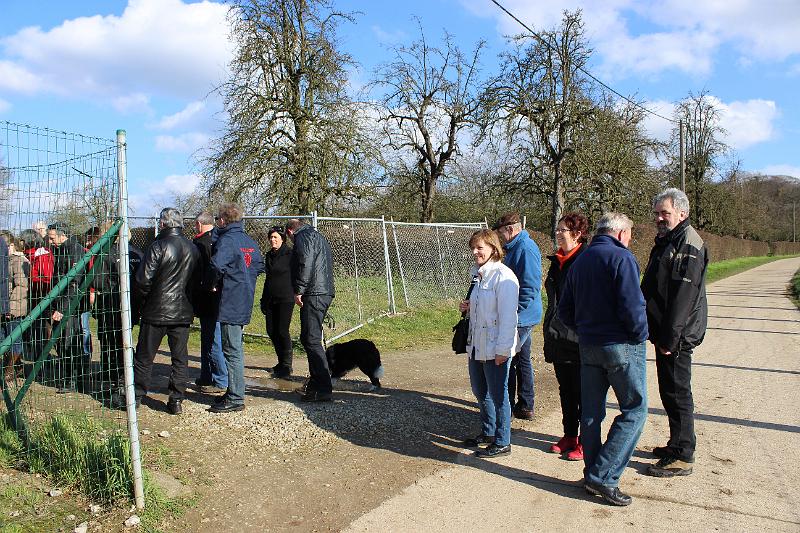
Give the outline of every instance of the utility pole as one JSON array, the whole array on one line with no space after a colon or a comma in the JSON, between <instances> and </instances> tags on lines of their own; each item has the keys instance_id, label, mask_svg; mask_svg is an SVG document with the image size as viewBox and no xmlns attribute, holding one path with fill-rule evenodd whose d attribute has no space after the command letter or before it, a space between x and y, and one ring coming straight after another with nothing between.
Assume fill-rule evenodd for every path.
<instances>
[{"instance_id":1,"label":"utility pole","mask_svg":"<svg viewBox=\"0 0 800 533\"><path fill-rule=\"evenodd\" d=\"M793 201L793 212L792 210L793 218L792 216L793 222L793 237L792 242L797 242L796 239L796 201Z\"/></svg>"},{"instance_id":2,"label":"utility pole","mask_svg":"<svg viewBox=\"0 0 800 533\"><path fill-rule=\"evenodd\" d=\"M679 121L679 133L680 155L680 186L681 190L685 192L686 188L685 167L685 127L684 122L681 118Z\"/></svg>"}]
</instances>

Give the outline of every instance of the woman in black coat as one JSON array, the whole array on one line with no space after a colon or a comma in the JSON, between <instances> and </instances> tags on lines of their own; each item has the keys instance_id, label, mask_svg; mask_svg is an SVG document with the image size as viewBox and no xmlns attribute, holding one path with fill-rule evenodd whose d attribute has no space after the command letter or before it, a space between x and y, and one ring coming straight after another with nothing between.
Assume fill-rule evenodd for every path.
<instances>
[{"instance_id":1,"label":"woman in black coat","mask_svg":"<svg viewBox=\"0 0 800 533\"><path fill-rule=\"evenodd\" d=\"M547 257L551 262L545 282L548 305L543 321L544 349L545 360L553 364L559 387L564 435L557 443L552 445L550 449L552 453L566 454L568 460L583 460L583 450L579 440L580 406L581 397L580 376L580 362L577 334L561 322L557 316L557 309L563 285L570 267L583 251L588 237L588 219L579 213L568 213L559 220L556 231L556 239L559 247L555 254Z\"/></svg>"},{"instance_id":2,"label":"woman in black coat","mask_svg":"<svg viewBox=\"0 0 800 533\"><path fill-rule=\"evenodd\" d=\"M268 236L271 248L265 257L265 279L262 296L260 302L261 309L265 316L267 333L273 344L278 358L278 364L270 369L274 377L283 379L290 377L292 370L292 342L289 329L294 308L294 293L291 277L291 261L292 251L286 243L286 236L283 227L272 227L269 232Z\"/></svg>"}]
</instances>

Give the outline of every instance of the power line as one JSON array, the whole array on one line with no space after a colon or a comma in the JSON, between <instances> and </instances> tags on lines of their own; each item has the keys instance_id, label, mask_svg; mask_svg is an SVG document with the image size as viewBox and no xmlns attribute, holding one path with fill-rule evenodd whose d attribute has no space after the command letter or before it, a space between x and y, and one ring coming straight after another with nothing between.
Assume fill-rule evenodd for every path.
<instances>
[{"instance_id":1,"label":"power line","mask_svg":"<svg viewBox=\"0 0 800 533\"><path fill-rule=\"evenodd\" d=\"M652 115L677 125L678 121L664 116L656 112L651 110L617 91L596 77L583 67L576 67L582 72L597 83L616 95L633 105ZM541 43L553 51L553 47L536 32L496 0L491 0L492 2L526 30Z\"/></svg>"}]
</instances>

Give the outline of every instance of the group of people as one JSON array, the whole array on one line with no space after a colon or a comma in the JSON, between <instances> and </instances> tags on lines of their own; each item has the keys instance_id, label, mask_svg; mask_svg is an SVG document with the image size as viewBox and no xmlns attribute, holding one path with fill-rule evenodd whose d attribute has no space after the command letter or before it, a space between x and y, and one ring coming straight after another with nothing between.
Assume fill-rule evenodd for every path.
<instances>
[{"instance_id":1,"label":"group of people","mask_svg":"<svg viewBox=\"0 0 800 533\"><path fill-rule=\"evenodd\" d=\"M166 208L159 215L159 234L147 250L133 279L132 294L140 303L140 326L134 358L134 402L138 406L149 391L154 357L165 335L170 348L171 366L167 411L180 415L186 388L189 328L195 316L199 318L201 331L201 373L195 384L200 392L219 396L208 410L213 413L235 412L245 409L243 329L251 320L258 275L267 273L260 304L267 321L267 331L275 347L279 362L271 371L276 378L288 378L292 371L292 345L289 328L295 304L300 307L301 342L308 356L310 377L301 391L301 401L314 402L330 401L332 397L331 379L322 343L322 322L334 296L331 247L325 237L299 219L290 219L285 228L276 226L269 230L270 249L264 258L257 243L244 231L241 208L232 202L220 205L216 216L204 211L195 216L196 235L191 242L183 236L183 219L178 209ZM112 403L119 408L125 407L127 400L118 394ZM289 236L294 241L291 248L286 244Z\"/></svg>"},{"instance_id":2,"label":"group of people","mask_svg":"<svg viewBox=\"0 0 800 533\"><path fill-rule=\"evenodd\" d=\"M544 285L549 303L543 319L544 359L553 364L559 387L564 435L549 450L564 455L567 460L584 460L584 488L612 505L629 505L632 498L619 490L619 481L636 447L647 417L646 342L654 344L659 391L669 423L669 440L652 451L658 459L646 472L657 477L691 475L696 443L691 378L692 352L704 339L707 316L705 274L709 256L702 239L689 222L689 200L684 192L670 187L655 197L652 204L657 233L641 282L639 265L629 248L633 223L624 213L605 213L597 222L590 243L588 218L578 212L561 216L556 228L557 249L552 256ZM489 458L511 454L511 415L526 419L533 404L533 385L526 377L530 364L530 325L539 321L542 307L539 289L541 270L538 247L522 229L517 213L505 214L492 229L477 230L468 242L475 260L472 287L459 309L470 316L467 350L470 381L480 409L481 434L463 441L467 447L478 447L477 456ZM614 390L621 413L615 418L604 442L601 435L609 387ZM514 385L519 385L520 399L515 402Z\"/></svg>"}]
</instances>

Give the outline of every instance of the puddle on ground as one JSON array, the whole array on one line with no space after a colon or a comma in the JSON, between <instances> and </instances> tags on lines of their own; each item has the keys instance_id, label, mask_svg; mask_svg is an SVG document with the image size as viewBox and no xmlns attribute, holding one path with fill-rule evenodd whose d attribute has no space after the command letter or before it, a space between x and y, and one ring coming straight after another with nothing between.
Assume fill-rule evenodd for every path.
<instances>
[{"instance_id":1,"label":"puddle on ground","mask_svg":"<svg viewBox=\"0 0 800 533\"><path fill-rule=\"evenodd\" d=\"M300 385L293 381L283 379L267 378L245 377L245 387L255 387L265 389L284 391L293 391Z\"/></svg>"}]
</instances>

